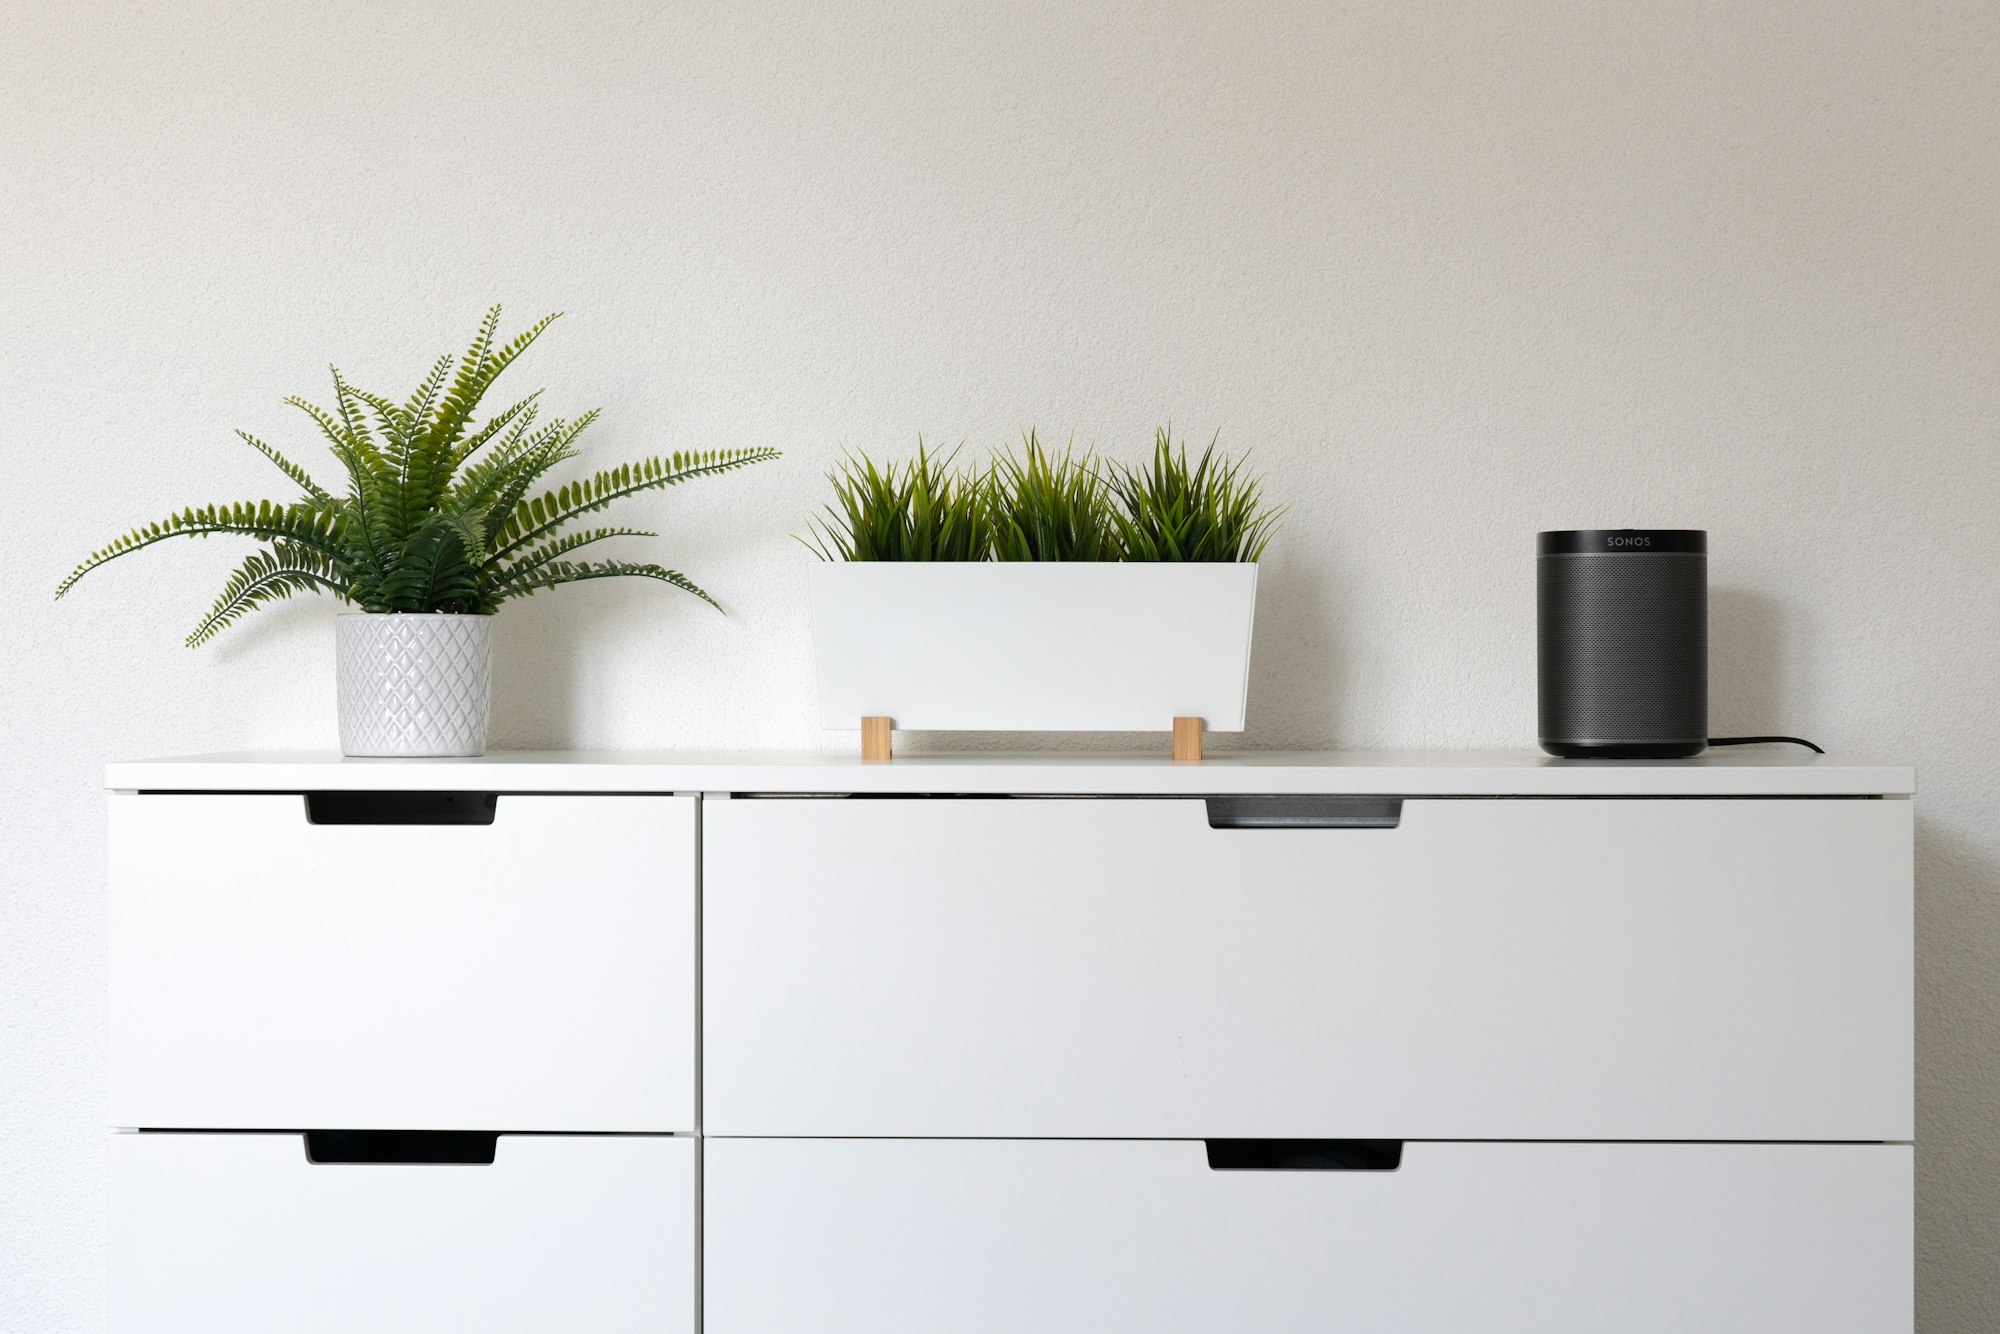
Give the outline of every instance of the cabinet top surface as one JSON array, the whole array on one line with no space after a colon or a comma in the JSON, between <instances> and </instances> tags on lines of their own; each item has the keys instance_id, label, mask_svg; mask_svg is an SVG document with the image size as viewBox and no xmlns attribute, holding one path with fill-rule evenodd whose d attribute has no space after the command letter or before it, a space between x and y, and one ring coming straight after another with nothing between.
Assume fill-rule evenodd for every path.
<instances>
[{"instance_id":1,"label":"cabinet top surface","mask_svg":"<svg viewBox=\"0 0 2000 1334\"><path fill-rule=\"evenodd\" d=\"M1678 761L1580 761L1555 759L1529 751L1227 752L1180 764L1162 755L1071 752L1022 754L919 754L871 764L843 752L493 752L477 759L346 759L333 752L243 752L118 762L106 767L107 788L136 791L474 790L509 792L1011 793L1071 795L1340 794L1495 796L1901 796L1916 791L1913 768L1776 750L1720 752Z\"/></svg>"}]
</instances>

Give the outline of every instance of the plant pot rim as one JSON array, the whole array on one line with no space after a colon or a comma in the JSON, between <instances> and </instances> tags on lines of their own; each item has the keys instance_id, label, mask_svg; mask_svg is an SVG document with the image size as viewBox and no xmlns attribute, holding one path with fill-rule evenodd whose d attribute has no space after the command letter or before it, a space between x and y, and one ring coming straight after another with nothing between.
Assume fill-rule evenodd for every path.
<instances>
[{"instance_id":1,"label":"plant pot rim","mask_svg":"<svg viewBox=\"0 0 2000 1334\"><path fill-rule=\"evenodd\" d=\"M490 619L498 613L402 612L382 612L351 611L336 613L339 619L395 617L451 619Z\"/></svg>"}]
</instances>

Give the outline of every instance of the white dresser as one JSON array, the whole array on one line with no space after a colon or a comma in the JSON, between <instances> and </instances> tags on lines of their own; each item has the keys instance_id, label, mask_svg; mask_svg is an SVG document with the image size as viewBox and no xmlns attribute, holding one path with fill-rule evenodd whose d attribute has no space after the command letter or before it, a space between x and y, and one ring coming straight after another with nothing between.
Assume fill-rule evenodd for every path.
<instances>
[{"instance_id":1,"label":"white dresser","mask_svg":"<svg viewBox=\"0 0 2000 1334\"><path fill-rule=\"evenodd\" d=\"M111 766L113 1334L514 1334L1071 1334L1146 1331L1898 1334L1912 1329L1912 772L1765 752L1672 763L1572 763L1513 753L1227 755L1199 764L1107 756L925 757L872 766L828 755L511 754L427 763L248 754Z\"/></svg>"}]
</instances>

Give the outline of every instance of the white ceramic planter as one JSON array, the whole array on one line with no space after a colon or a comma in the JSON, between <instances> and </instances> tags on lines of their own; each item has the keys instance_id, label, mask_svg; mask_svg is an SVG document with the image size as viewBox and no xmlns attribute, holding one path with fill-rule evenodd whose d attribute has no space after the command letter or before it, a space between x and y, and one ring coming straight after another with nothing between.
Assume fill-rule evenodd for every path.
<instances>
[{"instance_id":1,"label":"white ceramic planter","mask_svg":"<svg viewBox=\"0 0 2000 1334\"><path fill-rule=\"evenodd\" d=\"M490 715L491 616L434 613L350 614L336 617L336 665L339 725L343 753L349 756L418 757L480 756L486 748Z\"/></svg>"},{"instance_id":2,"label":"white ceramic planter","mask_svg":"<svg viewBox=\"0 0 2000 1334\"><path fill-rule=\"evenodd\" d=\"M1201 717L1210 731L1241 731L1244 723L1257 567L1253 564L826 562L810 573L819 692L824 727L858 729L862 716L890 716L896 728L956 730L1168 730L1176 716Z\"/></svg>"}]
</instances>

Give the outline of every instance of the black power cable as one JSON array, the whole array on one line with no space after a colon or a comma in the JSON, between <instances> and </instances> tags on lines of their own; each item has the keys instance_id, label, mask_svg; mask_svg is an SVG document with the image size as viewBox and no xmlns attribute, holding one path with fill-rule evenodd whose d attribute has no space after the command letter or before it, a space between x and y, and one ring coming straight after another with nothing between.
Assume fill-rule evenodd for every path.
<instances>
[{"instance_id":1,"label":"black power cable","mask_svg":"<svg viewBox=\"0 0 2000 1334\"><path fill-rule=\"evenodd\" d=\"M1803 746L1818 754L1825 754L1820 746L1803 738L1787 736L1749 736L1747 737L1712 737L1707 739L1707 745L1711 747L1768 743L1785 743Z\"/></svg>"}]
</instances>

